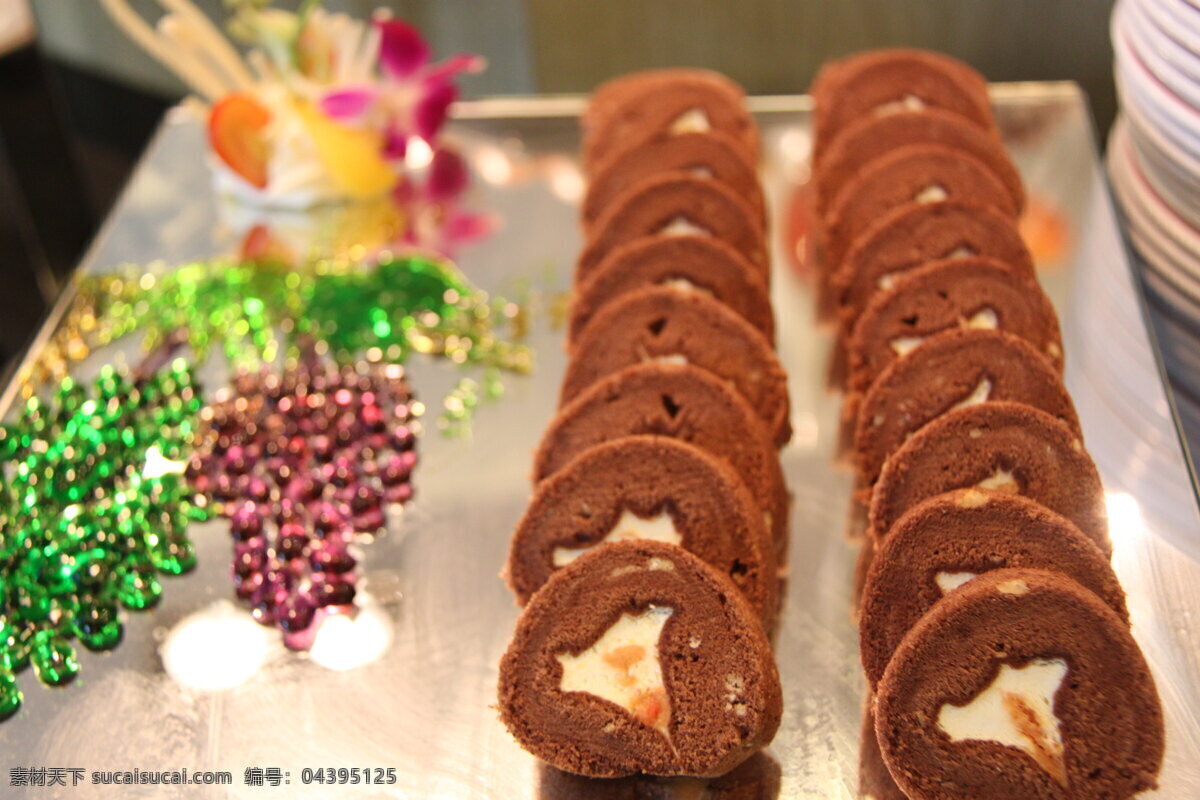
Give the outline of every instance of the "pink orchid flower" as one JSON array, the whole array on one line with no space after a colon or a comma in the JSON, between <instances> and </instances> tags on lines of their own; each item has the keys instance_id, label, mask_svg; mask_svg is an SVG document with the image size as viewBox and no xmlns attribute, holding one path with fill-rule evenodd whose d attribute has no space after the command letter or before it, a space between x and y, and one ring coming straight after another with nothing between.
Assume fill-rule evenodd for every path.
<instances>
[{"instance_id":1,"label":"pink orchid flower","mask_svg":"<svg viewBox=\"0 0 1200 800\"><path fill-rule=\"evenodd\" d=\"M431 63L431 49L414 27L402 21L388 18L376 18L373 22L381 34L379 64L383 79L378 85L344 88L325 95L320 104L323 111L333 119L357 127L366 127L384 132L384 155L389 158L402 158L406 153L409 140L414 136L431 143L444 122L451 104L459 95L454 79L460 74L481 72L487 64L481 56L460 53L436 64Z\"/></svg>"},{"instance_id":2,"label":"pink orchid flower","mask_svg":"<svg viewBox=\"0 0 1200 800\"><path fill-rule=\"evenodd\" d=\"M452 259L460 246L471 243L490 234L496 228L496 219L490 215L470 211L462 207L461 198L469 183L468 169L460 154L443 146L435 151L431 162L422 180L410 175L403 176L393 193L393 199L405 213L406 224L400 239L403 243L442 254Z\"/></svg>"}]
</instances>

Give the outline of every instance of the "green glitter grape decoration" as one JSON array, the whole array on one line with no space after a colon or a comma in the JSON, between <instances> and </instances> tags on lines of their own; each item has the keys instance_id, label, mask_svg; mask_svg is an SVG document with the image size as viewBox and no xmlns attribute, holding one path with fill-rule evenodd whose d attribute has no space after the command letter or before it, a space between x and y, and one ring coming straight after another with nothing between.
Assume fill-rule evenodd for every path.
<instances>
[{"instance_id":1,"label":"green glitter grape decoration","mask_svg":"<svg viewBox=\"0 0 1200 800\"><path fill-rule=\"evenodd\" d=\"M441 356L455 362L526 374L532 367L531 351L499 333L505 325L515 325L522 309L506 300L492 298L472 285L450 262L433 257L409 255L382 258L372 267L340 261L318 261L294 268L272 263L195 262L163 273L126 273L89 278L79 292L96 306L96 345L105 345L135 331L143 332L150 347L178 330L202 360L213 347L219 347L234 364L274 360L282 348L278 333L296 356L295 342L307 334L326 342L338 362L346 363L376 347L388 361L402 362L411 351Z\"/></svg>"},{"instance_id":2,"label":"green glitter grape decoration","mask_svg":"<svg viewBox=\"0 0 1200 800\"><path fill-rule=\"evenodd\" d=\"M504 373L525 374L533 370L532 350L520 343L527 321L525 308L478 290L452 263L436 256L384 254L372 267L347 260L319 260L295 267L273 262L196 262L169 271L125 272L88 278L81 286L77 300L94 313L92 344L101 347L136 331L144 334L146 346L154 346L173 332L180 332L202 361L212 349L219 349L235 367L250 368L283 355L298 356L298 341L307 336L320 341L337 363L348 364L365 355L369 360L404 363L413 352L443 358L457 365L483 369L482 392L477 381L465 377L447 398L438 425L443 432L459 436L468 431L476 405L502 395Z\"/></svg>"},{"instance_id":3,"label":"green glitter grape decoration","mask_svg":"<svg viewBox=\"0 0 1200 800\"><path fill-rule=\"evenodd\" d=\"M48 401L29 398L16 421L0 429L0 720L16 712L23 700L16 675L30 665L41 682L54 687L67 683L80 671L73 640L96 651L114 648L123 637L119 609L143 610L157 603L162 590L158 574L179 575L195 566L195 553L185 531L189 520L205 518L205 510L194 503L182 472L201 405L190 368L180 359L162 369L166 347L131 375L105 366L90 389L66 377Z\"/></svg>"}]
</instances>

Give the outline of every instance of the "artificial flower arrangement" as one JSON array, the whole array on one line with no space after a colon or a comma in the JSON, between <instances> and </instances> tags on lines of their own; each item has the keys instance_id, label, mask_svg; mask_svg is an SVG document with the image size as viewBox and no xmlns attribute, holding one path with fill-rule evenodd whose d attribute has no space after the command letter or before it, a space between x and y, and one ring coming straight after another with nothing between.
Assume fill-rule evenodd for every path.
<instances>
[{"instance_id":1,"label":"artificial flower arrangement","mask_svg":"<svg viewBox=\"0 0 1200 800\"><path fill-rule=\"evenodd\" d=\"M452 103L458 97L457 76L483 70L482 57L463 53L434 63L430 48L415 28L380 9L368 22L323 9L319 0L305 0L296 12L271 7L272 0L227 0L229 38L189 0L157 0L166 12L153 27L122 0L101 0L112 18L133 40L178 75L197 95L193 105L205 118L217 193L249 206L277 210L306 210L332 203L389 199L402 219L396 240L446 253L452 244L478 237L487 229L487 218L462 209L458 201L468 182L468 171L460 155L438 136ZM244 58L229 37L247 46Z\"/></svg>"}]
</instances>

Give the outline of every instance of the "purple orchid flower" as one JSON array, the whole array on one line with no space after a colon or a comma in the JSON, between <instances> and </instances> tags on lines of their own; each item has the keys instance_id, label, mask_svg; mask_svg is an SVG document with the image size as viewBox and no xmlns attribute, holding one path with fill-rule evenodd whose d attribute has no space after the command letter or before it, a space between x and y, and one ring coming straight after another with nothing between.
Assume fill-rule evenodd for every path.
<instances>
[{"instance_id":1,"label":"purple orchid flower","mask_svg":"<svg viewBox=\"0 0 1200 800\"><path fill-rule=\"evenodd\" d=\"M320 102L321 109L331 118L352 126L373 128L383 132L385 157L402 158L407 151L409 140L414 136L432 144L447 116L449 108L458 95L455 79L459 74L480 72L487 64L482 57L470 54L458 54L436 64L431 63L431 50L417 30L403 21L387 18L377 18L372 22L380 32L379 66L383 79L378 85L344 88L327 94Z\"/></svg>"},{"instance_id":2,"label":"purple orchid flower","mask_svg":"<svg viewBox=\"0 0 1200 800\"><path fill-rule=\"evenodd\" d=\"M393 192L393 198L398 207L404 210L406 223L400 238L403 243L425 250L430 250L453 258L458 248L488 235L495 229L497 222L493 216L468 210L461 205L461 198L469 183L469 171L462 157L451 149L440 147L434 151L432 160L422 178L405 174Z\"/></svg>"}]
</instances>

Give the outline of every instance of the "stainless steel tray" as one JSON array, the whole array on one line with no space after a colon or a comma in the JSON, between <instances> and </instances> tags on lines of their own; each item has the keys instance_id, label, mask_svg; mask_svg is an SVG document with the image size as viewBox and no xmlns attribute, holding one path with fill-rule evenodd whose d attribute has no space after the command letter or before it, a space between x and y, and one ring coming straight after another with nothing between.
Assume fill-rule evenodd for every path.
<instances>
[{"instance_id":1,"label":"stainless steel tray","mask_svg":"<svg viewBox=\"0 0 1200 800\"><path fill-rule=\"evenodd\" d=\"M162 605L150 614L129 615L125 642L109 655L82 653L82 675L66 689L45 689L26 679L26 707L0 727L0 767L230 770L233 787L87 787L38 790L36 797L276 797L534 798L541 790L539 765L510 739L493 710L497 664L518 613L498 576L512 527L526 504L531 453L552 413L564 364L561 335L542 314L530 334L539 362L532 377L511 380L504 400L480 409L470 440L423 436L415 501L365 555L366 590L375 599L360 628L322 661L382 655L354 669L336 670L284 650L273 632L254 628L245 612L229 610L229 537L223 522L193 528L201 563L194 573L167 581ZM1042 268L1043 280L1063 319L1068 383L1109 494L1116 569L1127 591L1136 634L1153 667L1167 715L1168 747L1158 798L1200 797L1200 619L1200 529L1195 502L1099 167L1084 98L1070 83L995 86L997 118L1032 194L1060 209L1073 239L1070 257ZM842 537L850 480L831 463L838 399L823 388L828 336L814 325L808 287L790 271L781 235L787 198L806 173L810 129L807 97L755 98L766 147L765 184L772 203L776 274L773 291L781 357L789 372L795 437L781 455L795 503L792 515L791 575L777 651L785 693L785 720L769 752L781 771L780 797L854 798L862 684L849 603L855 548ZM501 231L460 255L462 269L484 288L502 293L529 279L549 294L565 290L580 242L573 200L582 185L576 165L578 97L487 101L460 105L453 130L478 170L471 203L503 217ZM165 123L81 269L102 272L125 262L180 262L224 252L234 243L212 197L197 124L174 114ZM392 786L301 786L303 768L395 767L399 780ZM431 404L451 388L458 374L443 363L417 361L410 372L417 392ZM277 788L243 785L245 767L280 767L291 783ZM135 341L95 353L77 372L91 375L101 363L134 359ZM216 357L200 372L209 391L225 382L226 364ZM194 688L219 677L242 683L219 692ZM570 796L587 798L600 788L573 783ZM55 323L53 316L33 347L43 346ZM15 391L9 386L0 411L7 410Z\"/></svg>"}]
</instances>

